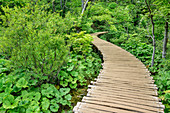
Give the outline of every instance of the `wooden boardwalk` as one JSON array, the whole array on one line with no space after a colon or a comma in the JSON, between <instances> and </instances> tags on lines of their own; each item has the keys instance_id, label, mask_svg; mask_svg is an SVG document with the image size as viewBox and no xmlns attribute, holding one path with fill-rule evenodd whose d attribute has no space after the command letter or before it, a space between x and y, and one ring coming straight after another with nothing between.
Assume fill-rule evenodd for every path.
<instances>
[{"instance_id":1,"label":"wooden boardwalk","mask_svg":"<svg viewBox=\"0 0 170 113\"><path fill-rule=\"evenodd\" d=\"M83 97L82 102L78 102L76 106L74 107L73 112L78 113L136 113L163 113L164 111L164 107L157 97L157 88L155 84L154 86L154 81L150 75L149 71L146 68L143 63L142 63L134 56L128 52L115 45L103 40L98 38L97 35L105 33L106 32L100 32L98 33L91 34L95 37L94 38L93 44L99 49L103 56L104 63L103 64L103 69L96 80L89 85L88 93L87 96Z\"/></svg>"}]
</instances>

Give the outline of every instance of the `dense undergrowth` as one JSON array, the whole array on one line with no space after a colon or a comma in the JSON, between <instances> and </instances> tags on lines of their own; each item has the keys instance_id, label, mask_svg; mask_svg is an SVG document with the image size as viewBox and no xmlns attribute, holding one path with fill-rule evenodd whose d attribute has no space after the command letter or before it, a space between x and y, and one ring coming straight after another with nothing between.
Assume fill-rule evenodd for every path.
<instances>
[{"instance_id":1,"label":"dense undergrowth","mask_svg":"<svg viewBox=\"0 0 170 113\"><path fill-rule=\"evenodd\" d=\"M92 33L100 31L108 31L108 33L101 36L101 38L117 45L123 48L131 53L141 60L151 72L159 89L158 90L159 96L166 108L165 111L166 113L170 112L170 42L167 43L167 51L166 58L162 59L162 49L164 34L164 23L169 21L169 4L168 0L164 0L164 2L157 0L147 0L150 6L152 12L151 16L144 1L140 0L105 0L89 1L85 10L81 15L82 7L86 1L84 0L34 0L0 0L0 82L0 112L17 113L31 113L70 112L77 101L80 101L82 95L85 95L89 81L96 77L101 67L101 59L97 53L93 50L91 45L92 37L85 33ZM154 66L151 67L152 50L153 50L151 34L152 30L152 25L149 19L152 16L155 24L156 53L155 57ZM81 1L85 1L82 4Z\"/></svg>"},{"instance_id":2,"label":"dense undergrowth","mask_svg":"<svg viewBox=\"0 0 170 113\"><path fill-rule=\"evenodd\" d=\"M2 21L0 39L0 85L0 113L37 113L66 112L71 112L72 109L76 102L82 98L81 95L85 95L86 91L84 91L91 80L98 75L99 71L101 68L101 59L99 55L92 49L92 43L91 45L92 38L89 34L85 34L83 31L78 33L74 30L74 24L73 26L74 19L69 12L65 15L65 19L60 14L48 11L49 5L34 5L34 8L31 4L27 4L22 7L17 7L12 8L6 7L2 7L3 13L4 13L1 17Z\"/></svg>"}]
</instances>

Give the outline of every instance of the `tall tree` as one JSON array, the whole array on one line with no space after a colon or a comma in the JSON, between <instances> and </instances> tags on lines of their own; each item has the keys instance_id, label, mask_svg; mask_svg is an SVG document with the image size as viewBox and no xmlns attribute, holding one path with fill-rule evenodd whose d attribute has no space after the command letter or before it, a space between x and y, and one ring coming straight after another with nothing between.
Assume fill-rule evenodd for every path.
<instances>
[{"instance_id":1,"label":"tall tree","mask_svg":"<svg viewBox=\"0 0 170 113\"><path fill-rule=\"evenodd\" d=\"M86 0L86 3L85 3L83 8L81 14L83 14L89 1L90 0Z\"/></svg>"},{"instance_id":2,"label":"tall tree","mask_svg":"<svg viewBox=\"0 0 170 113\"><path fill-rule=\"evenodd\" d=\"M165 22L165 33L163 43L163 47L162 58L165 58L166 56L166 51L168 39L168 22Z\"/></svg>"},{"instance_id":3,"label":"tall tree","mask_svg":"<svg viewBox=\"0 0 170 113\"><path fill-rule=\"evenodd\" d=\"M149 16L151 21L152 27L152 36L151 37L153 41L153 51L152 55L151 68L154 64L154 62L156 47L155 34L155 29L154 24L153 15L151 9L151 5L150 7L151 1L149 0L150 1L145 0L145 5L146 3L147 8L149 11Z\"/></svg>"}]
</instances>

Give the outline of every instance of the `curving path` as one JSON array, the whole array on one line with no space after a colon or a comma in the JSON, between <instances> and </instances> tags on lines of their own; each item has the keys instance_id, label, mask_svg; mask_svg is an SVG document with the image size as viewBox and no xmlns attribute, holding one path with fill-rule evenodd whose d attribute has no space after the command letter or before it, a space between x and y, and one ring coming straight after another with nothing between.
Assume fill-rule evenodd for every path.
<instances>
[{"instance_id":1,"label":"curving path","mask_svg":"<svg viewBox=\"0 0 170 113\"><path fill-rule=\"evenodd\" d=\"M92 85L89 85L88 93L87 96L83 97L82 102L78 102L76 106L74 107L73 111L76 113L163 113L164 109L164 107L157 97L157 88L152 79L149 72L146 68L143 63L141 63L138 59L128 52L115 45L103 40L98 38L97 35L103 34L107 32L100 32L98 33L90 34L95 37L94 38L93 44L99 49L103 56L104 63L103 65L103 69L99 75L95 82L91 82Z\"/></svg>"}]
</instances>

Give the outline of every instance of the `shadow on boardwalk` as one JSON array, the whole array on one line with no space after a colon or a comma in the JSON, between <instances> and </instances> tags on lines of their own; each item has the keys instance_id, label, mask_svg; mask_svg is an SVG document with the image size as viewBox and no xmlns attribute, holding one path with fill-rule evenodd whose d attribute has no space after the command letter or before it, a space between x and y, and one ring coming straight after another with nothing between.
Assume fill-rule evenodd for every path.
<instances>
[{"instance_id":1,"label":"shadow on boardwalk","mask_svg":"<svg viewBox=\"0 0 170 113\"><path fill-rule=\"evenodd\" d=\"M94 38L93 44L100 50L103 56L104 63L103 65L103 69L96 80L89 85L88 93L87 96L83 97L82 102L78 102L76 106L74 107L73 111L76 113L110 113L108 112L117 113L134 113L132 112L141 113L157 113L155 112L161 113L164 111L164 107L157 97L157 88L152 79L149 72L146 68L142 62L141 62L134 56L128 52L117 46L108 42L98 38L98 35L106 33L107 32L97 32L99 33L90 34L95 37Z\"/></svg>"}]
</instances>

